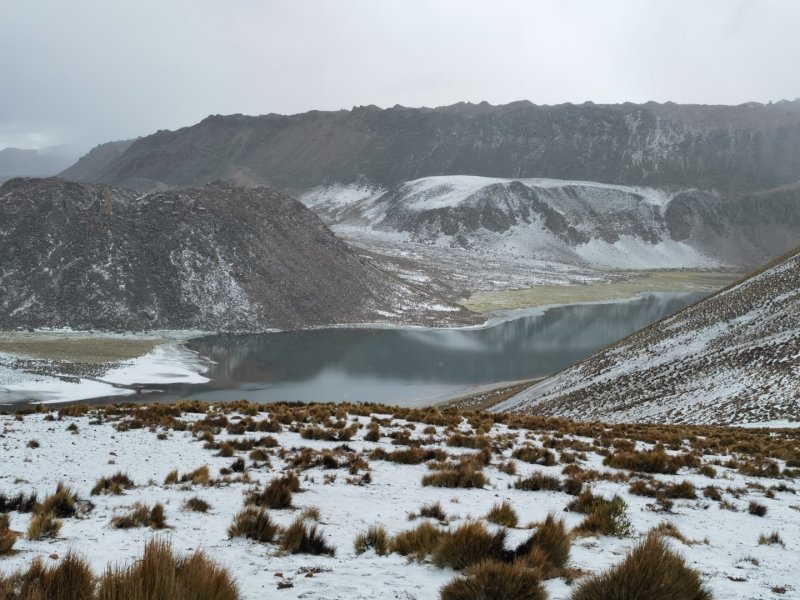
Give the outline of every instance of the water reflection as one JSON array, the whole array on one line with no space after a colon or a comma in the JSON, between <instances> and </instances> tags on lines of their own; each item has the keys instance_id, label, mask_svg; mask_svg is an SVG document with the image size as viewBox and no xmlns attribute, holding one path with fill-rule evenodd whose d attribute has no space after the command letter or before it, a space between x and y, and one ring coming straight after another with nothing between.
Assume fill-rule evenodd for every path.
<instances>
[{"instance_id":1,"label":"water reflection","mask_svg":"<svg viewBox=\"0 0 800 600\"><path fill-rule=\"evenodd\" d=\"M702 298L702 293L652 293L630 302L565 306L549 309L543 314L518 318L483 329L457 330L383 329L331 329L252 335L220 335L193 340L189 346L217 363L209 373L213 381L191 395L211 400L245 398L259 402L282 400L318 401L323 400L379 401L406 404L457 391L468 386L535 377L555 372L615 341Z\"/></svg>"}]
</instances>

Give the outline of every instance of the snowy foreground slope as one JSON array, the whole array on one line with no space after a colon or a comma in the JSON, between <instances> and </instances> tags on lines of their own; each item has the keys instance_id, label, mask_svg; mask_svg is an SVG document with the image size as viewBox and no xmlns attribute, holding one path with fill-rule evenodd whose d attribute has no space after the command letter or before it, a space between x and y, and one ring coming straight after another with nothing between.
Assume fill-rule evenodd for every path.
<instances>
[{"instance_id":1,"label":"snowy foreground slope","mask_svg":"<svg viewBox=\"0 0 800 600\"><path fill-rule=\"evenodd\" d=\"M800 230L798 203L791 190L736 196L695 189L660 189L552 179L505 179L471 176L426 177L387 188L359 184L318 187L300 197L342 236L363 242L370 236L378 240L403 240L446 248L470 249L485 255L552 261L602 269L705 268L761 264L795 246Z\"/></svg>"},{"instance_id":2,"label":"snowy foreground slope","mask_svg":"<svg viewBox=\"0 0 800 600\"><path fill-rule=\"evenodd\" d=\"M593 356L496 406L494 410L565 416L578 419L623 422L753 423L780 420L800 421L800 249L796 249L748 278L668 318L644 329Z\"/></svg>"},{"instance_id":3,"label":"snowy foreground slope","mask_svg":"<svg viewBox=\"0 0 800 600\"><path fill-rule=\"evenodd\" d=\"M395 551L380 557L373 549L357 555L353 539L370 525L382 523L391 537L427 522L446 532L478 520L495 533L500 527L484 518L493 506L507 499L519 517L518 525L507 527L507 549L527 540L550 512L573 532L567 565L543 582L549 599L567 599L586 576L619 563L646 532L661 524L668 545L682 555L716 599L798 597L800 584L796 569L800 556L800 505L793 480L798 474L797 431L589 425L508 415L461 414L451 411L322 405L299 406L207 405L182 403L189 412L166 406L64 410L59 414L0 415L0 502L36 491L41 502L61 481L79 496L78 515L64 519L57 536L33 541L21 534L10 554L0 556L0 578L28 565L37 555L53 566L71 548L86 557L97 574L109 564L128 564L141 554L145 540L166 536L180 555L201 548L236 577L243 598L438 598L438 590L459 574L452 569L435 567L430 556L414 562ZM325 542L335 548L335 556L283 553L275 541L266 544L228 535L227 528L244 505L245 496L290 471L298 473L300 489L291 495L291 507L269 509L270 519L284 528L302 513L317 521ZM580 490L608 499L618 494L628 504L624 512L632 527L614 535L580 530L586 515L566 508ZM164 505L168 529L114 528L111 519L127 512L136 502ZM468 489L420 485L422 477L457 462L486 477L482 484ZM136 484L119 495L89 495L99 477L124 472ZM661 456L662 469L650 474L603 463L629 456ZM172 469L184 475L204 465L209 466L209 479L165 484ZM10 510L10 530L26 532L32 514ZM446 516L439 519L419 517L420 507L438 502ZM189 511L184 502L197 496L212 506L206 513ZM543 490L517 488L532 475L543 477ZM748 511L749 502L765 508L762 517ZM758 540L778 530L778 540ZM654 442L663 442L669 450L654 449ZM317 507L318 516L303 510Z\"/></svg>"}]
</instances>

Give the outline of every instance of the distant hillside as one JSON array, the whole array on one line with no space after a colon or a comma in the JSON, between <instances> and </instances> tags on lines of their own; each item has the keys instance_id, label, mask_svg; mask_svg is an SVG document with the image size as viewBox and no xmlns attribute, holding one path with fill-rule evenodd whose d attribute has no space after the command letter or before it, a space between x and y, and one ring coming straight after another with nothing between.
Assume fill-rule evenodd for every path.
<instances>
[{"instance_id":1,"label":"distant hillside","mask_svg":"<svg viewBox=\"0 0 800 600\"><path fill-rule=\"evenodd\" d=\"M267 184L284 190L303 191L322 184L349 183L364 178L377 185L390 185L430 176L465 174L505 178L541 177L632 185L691 186L703 189L756 190L787 184L800 179L800 101L726 106L661 104L575 105L538 106L524 101L501 106L461 104L433 109L396 107L384 110L371 106L336 112L311 112L289 116L212 116L195 125L174 131L161 131L134 141L119 157L110 154L100 161L89 155L65 172L64 177L106 183L143 191L166 187L189 187L221 178L243 184Z\"/></svg>"},{"instance_id":2,"label":"distant hillside","mask_svg":"<svg viewBox=\"0 0 800 600\"><path fill-rule=\"evenodd\" d=\"M746 423L788 419L800 421L800 247L753 275L711 297L645 329L498 405L496 410L564 416L577 419L616 422L641 422Z\"/></svg>"},{"instance_id":3,"label":"distant hillside","mask_svg":"<svg viewBox=\"0 0 800 600\"><path fill-rule=\"evenodd\" d=\"M20 176L50 176L58 173L77 159L78 154L74 149L64 146L56 146L39 149L24 149L8 147L0 150L0 176L3 180Z\"/></svg>"},{"instance_id":4,"label":"distant hillside","mask_svg":"<svg viewBox=\"0 0 800 600\"><path fill-rule=\"evenodd\" d=\"M321 186L302 195L300 199L342 235L387 236L446 247L464 248L505 257L519 257L584 265L596 268L708 268L714 266L755 266L782 254L800 241L800 184L762 193L738 194L703 191L693 188L656 189L586 182L543 179L503 179L468 176L428 177L383 189L361 184Z\"/></svg>"},{"instance_id":5,"label":"distant hillside","mask_svg":"<svg viewBox=\"0 0 800 600\"><path fill-rule=\"evenodd\" d=\"M60 178L71 180L78 181L91 181L94 173L105 168L105 165L121 156L130 146L135 140L130 140L114 141L101 144L95 147L79 159L77 163L73 164L58 174Z\"/></svg>"},{"instance_id":6,"label":"distant hillside","mask_svg":"<svg viewBox=\"0 0 800 600\"><path fill-rule=\"evenodd\" d=\"M214 182L201 188L138 197L130 191L53 179L13 179L0 186L0 327L60 327L119 330L182 329L256 331L268 328L294 328L337 323L387 321L424 323L469 319L469 314L389 277L355 254L326 227L319 218L294 199L267 188L244 189Z\"/></svg>"}]
</instances>

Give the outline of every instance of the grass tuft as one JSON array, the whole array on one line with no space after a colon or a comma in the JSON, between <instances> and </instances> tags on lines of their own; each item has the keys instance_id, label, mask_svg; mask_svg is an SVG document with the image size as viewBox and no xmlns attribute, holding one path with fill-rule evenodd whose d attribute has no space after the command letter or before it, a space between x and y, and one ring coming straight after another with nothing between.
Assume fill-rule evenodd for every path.
<instances>
[{"instance_id":1,"label":"grass tuft","mask_svg":"<svg viewBox=\"0 0 800 600\"><path fill-rule=\"evenodd\" d=\"M260 508L248 506L235 516L232 524L228 529L228 538L243 537L259 542L272 542L275 538L279 530L279 528L271 519L266 508Z\"/></svg>"},{"instance_id":2,"label":"grass tuft","mask_svg":"<svg viewBox=\"0 0 800 600\"><path fill-rule=\"evenodd\" d=\"M713 597L703 585L697 572L687 567L682 558L670 550L661 537L657 535L649 535L646 540L633 549L622 563L608 571L591 577L579 586L572 595L572 600L620 600L646 598L650 600L709 600Z\"/></svg>"},{"instance_id":3,"label":"grass tuft","mask_svg":"<svg viewBox=\"0 0 800 600\"><path fill-rule=\"evenodd\" d=\"M440 594L441 600L546 600L547 595L536 572L529 569L521 562L516 562L509 564L497 561L487 560L479 563L467 569L463 575L458 577L442 588Z\"/></svg>"},{"instance_id":4,"label":"grass tuft","mask_svg":"<svg viewBox=\"0 0 800 600\"><path fill-rule=\"evenodd\" d=\"M369 526L366 532L358 534L354 542L355 553L358 555L362 554L369 549L374 549L377 555L382 556L389 554L390 550L390 539L384 527L378 524Z\"/></svg>"}]
</instances>

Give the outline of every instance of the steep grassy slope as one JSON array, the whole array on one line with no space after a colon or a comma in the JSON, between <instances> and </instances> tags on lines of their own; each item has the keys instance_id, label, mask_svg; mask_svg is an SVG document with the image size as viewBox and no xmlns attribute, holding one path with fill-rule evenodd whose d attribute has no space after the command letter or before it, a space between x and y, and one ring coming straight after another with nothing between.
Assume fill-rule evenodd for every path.
<instances>
[{"instance_id":1,"label":"steep grassy slope","mask_svg":"<svg viewBox=\"0 0 800 600\"><path fill-rule=\"evenodd\" d=\"M743 423L785 419L800 420L800 252L798 248L749 277L711 297L647 328L500 404L495 409L572 417L583 420L720 423Z\"/></svg>"}]
</instances>

